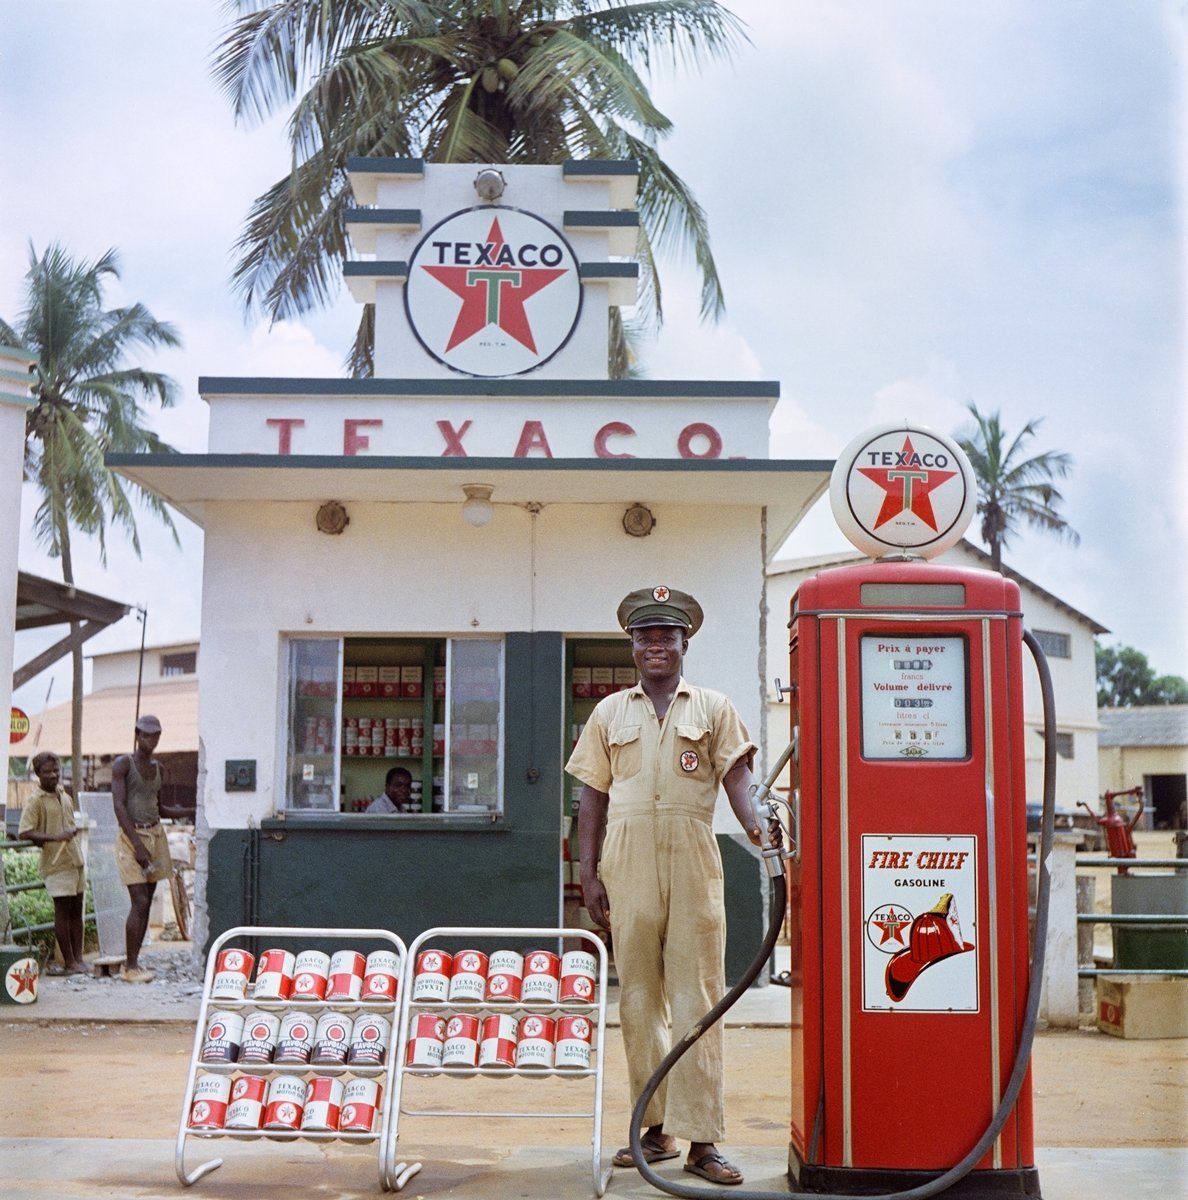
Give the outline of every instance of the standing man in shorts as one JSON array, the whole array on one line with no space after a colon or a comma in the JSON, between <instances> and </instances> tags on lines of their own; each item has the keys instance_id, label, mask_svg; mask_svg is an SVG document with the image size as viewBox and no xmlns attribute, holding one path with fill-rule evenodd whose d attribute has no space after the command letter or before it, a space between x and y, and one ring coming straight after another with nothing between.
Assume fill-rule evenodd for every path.
<instances>
[{"instance_id":1,"label":"standing man in shorts","mask_svg":"<svg viewBox=\"0 0 1188 1200\"><path fill-rule=\"evenodd\" d=\"M139 966L139 954L147 931L151 905L157 883L172 876L172 865L167 835L160 822L161 813L169 817L191 817L192 811L182 808L162 808L159 799L162 776L160 763L152 757L161 737L162 728L158 717L146 714L139 717L135 725L135 751L130 755L121 755L114 760L112 770L112 791L114 812L120 829L116 842L116 855L121 880L128 888L131 905L125 928L126 956L121 978L127 982L150 983L154 975Z\"/></svg>"},{"instance_id":2,"label":"standing man in shorts","mask_svg":"<svg viewBox=\"0 0 1188 1200\"><path fill-rule=\"evenodd\" d=\"M53 902L55 936L62 956L65 974L86 974L87 967L83 959L84 905L84 860L75 822L73 798L60 784L60 760L52 752L44 751L34 756L31 765L42 789L22 807L18 836L40 848L39 873Z\"/></svg>"}]
</instances>

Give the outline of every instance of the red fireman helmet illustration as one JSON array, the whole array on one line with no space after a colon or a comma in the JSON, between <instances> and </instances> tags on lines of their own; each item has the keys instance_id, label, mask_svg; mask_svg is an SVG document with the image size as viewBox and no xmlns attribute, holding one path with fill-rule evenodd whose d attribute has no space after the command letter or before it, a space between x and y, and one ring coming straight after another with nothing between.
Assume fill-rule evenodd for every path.
<instances>
[{"instance_id":1,"label":"red fireman helmet illustration","mask_svg":"<svg viewBox=\"0 0 1188 1200\"><path fill-rule=\"evenodd\" d=\"M913 920L910 930L908 948L892 956L887 965L885 975L885 985L888 996L894 1001L902 1000L918 976L927 968L945 959L974 949L974 945L963 940L953 894L945 893L931 910L920 914Z\"/></svg>"}]
</instances>

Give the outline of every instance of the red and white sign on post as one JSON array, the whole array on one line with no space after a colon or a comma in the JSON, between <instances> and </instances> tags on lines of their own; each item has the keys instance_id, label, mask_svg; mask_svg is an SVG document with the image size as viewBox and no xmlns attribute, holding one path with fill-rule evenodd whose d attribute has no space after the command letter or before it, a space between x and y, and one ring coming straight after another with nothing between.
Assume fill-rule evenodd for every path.
<instances>
[{"instance_id":1,"label":"red and white sign on post","mask_svg":"<svg viewBox=\"0 0 1188 1200\"><path fill-rule=\"evenodd\" d=\"M17 744L27 736L30 728L30 721L28 715L18 707L12 706L10 720L10 744Z\"/></svg>"}]
</instances>

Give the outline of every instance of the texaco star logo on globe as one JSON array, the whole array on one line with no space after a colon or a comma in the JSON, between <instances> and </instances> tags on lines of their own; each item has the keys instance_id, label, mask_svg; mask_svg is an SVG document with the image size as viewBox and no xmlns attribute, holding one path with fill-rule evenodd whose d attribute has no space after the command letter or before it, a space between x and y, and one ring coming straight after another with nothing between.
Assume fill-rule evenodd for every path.
<instances>
[{"instance_id":1,"label":"texaco star logo on globe","mask_svg":"<svg viewBox=\"0 0 1188 1200\"><path fill-rule=\"evenodd\" d=\"M872 428L857 436L838 457L830 481L830 503L839 528L856 547L875 558L901 553L928 560L959 542L977 507L976 482L969 460L954 440L921 426L901 422Z\"/></svg>"},{"instance_id":2,"label":"texaco star logo on globe","mask_svg":"<svg viewBox=\"0 0 1188 1200\"><path fill-rule=\"evenodd\" d=\"M499 377L523 374L543 365L566 344L580 317L582 290L579 261L561 233L536 215L505 206L484 206L452 214L429 231L410 257L404 295L410 327L427 352L448 367L472 376Z\"/></svg>"}]
</instances>

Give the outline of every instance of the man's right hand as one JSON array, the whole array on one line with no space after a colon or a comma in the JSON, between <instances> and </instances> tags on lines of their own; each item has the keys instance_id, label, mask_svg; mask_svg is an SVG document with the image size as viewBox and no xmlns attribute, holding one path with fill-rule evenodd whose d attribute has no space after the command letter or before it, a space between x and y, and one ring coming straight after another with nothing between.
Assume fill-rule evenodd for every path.
<instances>
[{"instance_id":1,"label":"man's right hand","mask_svg":"<svg viewBox=\"0 0 1188 1200\"><path fill-rule=\"evenodd\" d=\"M609 932L611 928L610 919L609 901L605 888L600 879L582 880L583 902L593 921L601 928Z\"/></svg>"}]
</instances>

